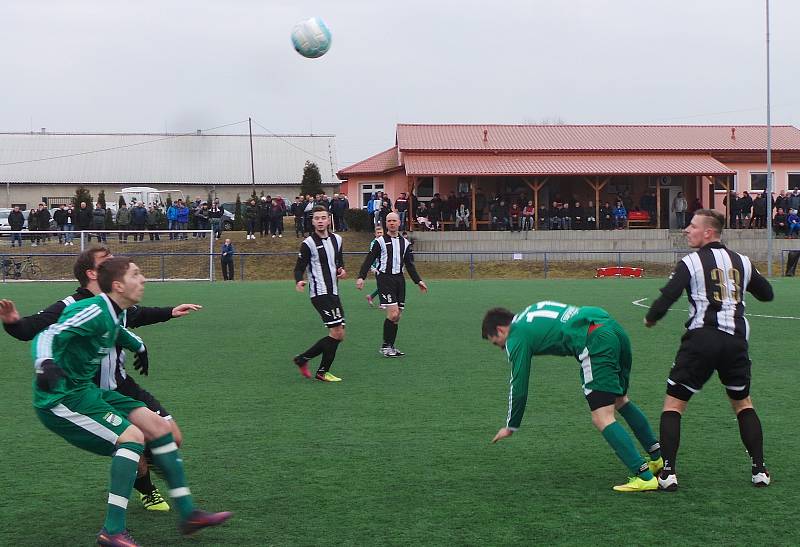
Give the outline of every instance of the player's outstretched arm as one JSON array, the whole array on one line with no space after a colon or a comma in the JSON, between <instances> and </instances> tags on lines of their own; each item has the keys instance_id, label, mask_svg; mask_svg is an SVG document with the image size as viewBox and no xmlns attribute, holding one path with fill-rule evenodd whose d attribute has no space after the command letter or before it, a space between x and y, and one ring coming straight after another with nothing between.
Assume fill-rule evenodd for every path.
<instances>
[{"instance_id":1,"label":"player's outstretched arm","mask_svg":"<svg viewBox=\"0 0 800 547\"><path fill-rule=\"evenodd\" d=\"M15 323L20 320L20 315L15 306L14 301L4 299L0 301L0 320L5 324Z\"/></svg>"},{"instance_id":2,"label":"player's outstretched arm","mask_svg":"<svg viewBox=\"0 0 800 547\"><path fill-rule=\"evenodd\" d=\"M194 304L181 304L171 309L171 315L173 318L182 317L188 315L194 311L198 311L202 309L202 305Z\"/></svg>"},{"instance_id":3,"label":"player's outstretched arm","mask_svg":"<svg viewBox=\"0 0 800 547\"><path fill-rule=\"evenodd\" d=\"M21 318L12 301L8 300L3 300L7 303L4 307L0 307L0 313L4 328L8 334L22 341L30 341L39 333L58 321L59 317L66 307L66 304L60 300L36 314Z\"/></svg>"}]
</instances>

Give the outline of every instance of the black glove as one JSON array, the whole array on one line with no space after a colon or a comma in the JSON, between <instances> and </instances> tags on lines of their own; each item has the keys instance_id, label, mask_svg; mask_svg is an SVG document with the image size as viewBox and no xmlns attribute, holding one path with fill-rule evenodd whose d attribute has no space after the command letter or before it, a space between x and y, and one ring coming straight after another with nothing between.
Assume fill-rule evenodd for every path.
<instances>
[{"instance_id":1,"label":"black glove","mask_svg":"<svg viewBox=\"0 0 800 547\"><path fill-rule=\"evenodd\" d=\"M66 378L66 375L62 368L57 365L52 359L47 359L42 362L40 367L36 372L36 385L41 390L50 392L55 388L60 378Z\"/></svg>"},{"instance_id":2,"label":"black glove","mask_svg":"<svg viewBox=\"0 0 800 547\"><path fill-rule=\"evenodd\" d=\"M134 362L134 366L135 370L139 371L140 375L144 375L147 376L149 371L149 363L148 352L145 346L141 351L137 353Z\"/></svg>"}]
</instances>

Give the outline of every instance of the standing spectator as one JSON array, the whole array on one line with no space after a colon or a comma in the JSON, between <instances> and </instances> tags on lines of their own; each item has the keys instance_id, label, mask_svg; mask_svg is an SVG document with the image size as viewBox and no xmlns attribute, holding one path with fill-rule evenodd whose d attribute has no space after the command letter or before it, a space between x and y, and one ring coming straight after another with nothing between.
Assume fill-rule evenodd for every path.
<instances>
[{"instance_id":1,"label":"standing spectator","mask_svg":"<svg viewBox=\"0 0 800 547\"><path fill-rule=\"evenodd\" d=\"M198 230L210 230L210 218L209 213L208 206L207 202L203 202L196 210L195 214L196 216L196 225ZM206 236L205 232L198 232L198 237L204 238L205 240Z\"/></svg>"},{"instance_id":2,"label":"standing spectator","mask_svg":"<svg viewBox=\"0 0 800 547\"><path fill-rule=\"evenodd\" d=\"M259 221L259 210L255 199L251 199L246 206L244 213L246 228L246 240L252 240L256 239L255 233L257 225Z\"/></svg>"},{"instance_id":3,"label":"standing spectator","mask_svg":"<svg viewBox=\"0 0 800 547\"><path fill-rule=\"evenodd\" d=\"M134 236L134 241L143 241L145 228L147 223L147 211L144 206L144 202L137 202L130 212L131 221L134 231L133 238Z\"/></svg>"},{"instance_id":4,"label":"standing spectator","mask_svg":"<svg viewBox=\"0 0 800 547\"><path fill-rule=\"evenodd\" d=\"M739 201L738 213L740 218L739 223L741 228L749 227L752 217L753 200L748 191L744 191L742 197ZM790 205L791 203L791 197L790 199Z\"/></svg>"},{"instance_id":5,"label":"standing spectator","mask_svg":"<svg viewBox=\"0 0 800 547\"><path fill-rule=\"evenodd\" d=\"M461 203L458 207L455 214L455 228L458 229L461 227L465 230L469 230L470 213L469 208L467 208L465 204Z\"/></svg>"},{"instance_id":6,"label":"standing spectator","mask_svg":"<svg viewBox=\"0 0 800 547\"><path fill-rule=\"evenodd\" d=\"M788 197L785 191L781 190L778 196L774 198L772 203L774 209L782 209L785 211L789 211L788 202Z\"/></svg>"},{"instance_id":7,"label":"standing spectator","mask_svg":"<svg viewBox=\"0 0 800 547\"><path fill-rule=\"evenodd\" d=\"M46 207L44 203L39 203L38 208L29 214L29 230L31 230L30 223L30 216L35 216L36 230L39 232L47 232L50 228L50 224L51 216L49 211ZM43 239L49 239L49 235L41 236L37 234L34 241L40 245Z\"/></svg>"},{"instance_id":8,"label":"standing spectator","mask_svg":"<svg viewBox=\"0 0 800 547\"><path fill-rule=\"evenodd\" d=\"M18 247L22 248L22 238L20 233L22 230L25 223L24 215L21 211L19 206L15 206L9 214L8 219L10 230L18 233L12 233L11 242L11 247L14 247L16 241L18 243Z\"/></svg>"},{"instance_id":9,"label":"standing spectator","mask_svg":"<svg viewBox=\"0 0 800 547\"><path fill-rule=\"evenodd\" d=\"M151 204L148 209L146 217L146 224L150 241L160 241L160 235L158 231L160 228L163 215L157 205Z\"/></svg>"},{"instance_id":10,"label":"standing spectator","mask_svg":"<svg viewBox=\"0 0 800 547\"><path fill-rule=\"evenodd\" d=\"M40 236L37 235L38 229L38 220L37 213L38 209L33 209L29 211L28 218L28 229L29 235L31 242L31 246L35 247L39 245Z\"/></svg>"},{"instance_id":11,"label":"standing spectator","mask_svg":"<svg viewBox=\"0 0 800 547\"><path fill-rule=\"evenodd\" d=\"M168 231L174 231L178 229L178 207L177 203L173 202L167 209L167 213ZM169 240L175 240L175 234L169 233Z\"/></svg>"},{"instance_id":12,"label":"standing spectator","mask_svg":"<svg viewBox=\"0 0 800 547\"><path fill-rule=\"evenodd\" d=\"M611 207L609 202L605 202L599 209L600 219L600 228L603 229L609 230L613 228L614 217L613 216L613 210Z\"/></svg>"},{"instance_id":13,"label":"standing spectator","mask_svg":"<svg viewBox=\"0 0 800 547\"><path fill-rule=\"evenodd\" d=\"M455 223L456 219L456 212L458 208L458 200L455 194L455 192L451 191L443 205L443 219L446 220L451 221Z\"/></svg>"},{"instance_id":14,"label":"standing spectator","mask_svg":"<svg viewBox=\"0 0 800 547\"><path fill-rule=\"evenodd\" d=\"M65 226L65 245L73 246L74 232L75 215L75 211L74 206L70 203L67 207L67 216Z\"/></svg>"},{"instance_id":15,"label":"standing spectator","mask_svg":"<svg viewBox=\"0 0 800 547\"><path fill-rule=\"evenodd\" d=\"M373 218L373 222L375 226L382 225L380 217L380 211L383 204L383 192L377 192L371 202L371 206Z\"/></svg>"},{"instance_id":16,"label":"standing spectator","mask_svg":"<svg viewBox=\"0 0 800 547\"><path fill-rule=\"evenodd\" d=\"M230 239L226 238L222 246L221 259L222 270L223 276L223 280L234 280L234 257L235 251Z\"/></svg>"},{"instance_id":17,"label":"standing spectator","mask_svg":"<svg viewBox=\"0 0 800 547\"><path fill-rule=\"evenodd\" d=\"M296 196L294 202L290 207L290 212L294 219L296 239L304 235L304 213L305 205L302 196Z\"/></svg>"},{"instance_id":18,"label":"standing spectator","mask_svg":"<svg viewBox=\"0 0 800 547\"><path fill-rule=\"evenodd\" d=\"M189 216L189 209L183 201L179 199L178 201L177 220L177 230L181 230L185 231L175 237L179 239L184 240L188 239L188 235L185 230L188 230Z\"/></svg>"},{"instance_id":19,"label":"standing spectator","mask_svg":"<svg viewBox=\"0 0 800 547\"><path fill-rule=\"evenodd\" d=\"M304 235L308 234L309 235L315 230L312 223L314 203L315 198L312 194L307 194L306 196L304 208Z\"/></svg>"},{"instance_id":20,"label":"standing spectator","mask_svg":"<svg viewBox=\"0 0 800 547\"><path fill-rule=\"evenodd\" d=\"M766 203L766 192L758 195L753 201L752 217L750 223L750 228L763 228L764 224L767 204Z\"/></svg>"},{"instance_id":21,"label":"standing spectator","mask_svg":"<svg viewBox=\"0 0 800 547\"><path fill-rule=\"evenodd\" d=\"M787 196L787 210L790 209L800 210L800 190L796 186L790 195Z\"/></svg>"},{"instance_id":22,"label":"standing spectator","mask_svg":"<svg viewBox=\"0 0 800 547\"><path fill-rule=\"evenodd\" d=\"M392 212L391 206L391 202L388 198L384 196L379 213L379 222L381 227L385 228L386 223L386 219L389 213Z\"/></svg>"},{"instance_id":23,"label":"standing spectator","mask_svg":"<svg viewBox=\"0 0 800 547\"><path fill-rule=\"evenodd\" d=\"M127 230L129 230L131 222L131 214L130 210L124 202L119 209L116 218L118 230L122 230L118 234L118 241L122 242L124 238L125 243L128 241L128 235Z\"/></svg>"},{"instance_id":24,"label":"standing spectator","mask_svg":"<svg viewBox=\"0 0 800 547\"><path fill-rule=\"evenodd\" d=\"M68 215L65 204L62 204L53 214L53 220L56 224L56 226L59 231L59 244L64 244L66 239L65 233L65 228L66 220Z\"/></svg>"},{"instance_id":25,"label":"standing spectator","mask_svg":"<svg viewBox=\"0 0 800 547\"><path fill-rule=\"evenodd\" d=\"M573 205L570 208L570 216L572 220L572 229L579 230L585 229L585 212L579 201L575 201Z\"/></svg>"},{"instance_id":26,"label":"standing spectator","mask_svg":"<svg viewBox=\"0 0 800 547\"><path fill-rule=\"evenodd\" d=\"M682 192L678 192L678 193L673 200L671 210L675 213L677 228L681 230L686 227L686 212L688 208L688 204Z\"/></svg>"},{"instance_id":27,"label":"standing spectator","mask_svg":"<svg viewBox=\"0 0 800 547\"><path fill-rule=\"evenodd\" d=\"M75 213L75 223L77 230L83 232L89 229L91 225L92 217L92 211L88 207L87 203L82 201L79 205L78 209ZM30 225L29 228L30 231Z\"/></svg>"},{"instance_id":28,"label":"standing spectator","mask_svg":"<svg viewBox=\"0 0 800 547\"><path fill-rule=\"evenodd\" d=\"M270 229L270 219L271 199L267 196L262 196L258 205L259 233L261 237L265 237L265 235L269 235Z\"/></svg>"},{"instance_id":29,"label":"standing spectator","mask_svg":"<svg viewBox=\"0 0 800 547\"><path fill-rule=\"evenodd\" d=\"M614 224L617 229L621 229L626 227L627 217L627 211L624 206L622 201L618 200L612 212L614 219Z\"/></svg>"},{"instance_id":30,"label":"standing spectator","mask_svg":"<svg viewBox=\"0 0 800 547\"><path fill-rule=\"evenodd\" d=\"M219 206L219 202L215 199L208 213L210 221L211 230L213 231L213 236L218 239L221 238L224 228L224 221L223 223L224 211Z\"/></svg>"},{"instance_id":31,"label":"standing spectator","mask_svg":"<svg viewBox=\"0 0 800 547\"><path fill-rule=\"evenodd\" d=\"M106 210L99 201L97 202L95 208L92 213L92 228L97 238L98 243L107 241L107 236L105 231L106 214ZM88 240L91 241L91 233Z\"/></svg>"},{"instance_id":32,"label":"standing spectator","mask_svg":"<svg viewBox=\"0 0 800 547\"><path fill-rule=\"evenodd\" d=\"M269 229L272 238L278 237L282 239L283 227L283 216L284 212L277 199L273 198L271 201L271 206L269 212Z\"/></svg>"},{"instance_id":33,"label":"standing spectator","mask_svg":"<svg viewBox=\"0 0 800 547\"><path fill-rule=\"evenodd\" d=\"M402 192L395 201L395 208L398 215L400 219L400 230L406 230L407 228L408 207L409 205L407 196L405 192Z\"/></svg>"}]
</instances>

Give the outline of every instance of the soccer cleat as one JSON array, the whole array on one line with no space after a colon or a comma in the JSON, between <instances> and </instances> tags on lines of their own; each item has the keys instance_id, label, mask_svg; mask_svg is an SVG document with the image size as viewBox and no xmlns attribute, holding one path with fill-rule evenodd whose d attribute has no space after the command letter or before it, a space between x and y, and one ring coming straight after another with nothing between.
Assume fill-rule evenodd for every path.
<instances>
[{"instance_id":1,"label":"soccer cleat","mask_svg":"<svg viewBox=\"0 0 800 547\"><path fill-rule=\"evenodd\" d=\"M400 357L406 354L398 350L392 346L381 348L381 354L385 357L389 358Z\"/></svg>"},{"instance_id":2,"label":"soccer cleat","mask_svg":"<svg viewBox=\"0 0 800 547\"><path fill-rule=\"evenodd\" d=\"M659 483L655 477L649 480L645 480L638 476L634 477L630 477L628 482L625 484L613 486L613 490L620 492L631 492L654 491L658 489Z\"/></svg>"},{"instance_id":3,"label":"soccer cleat","mask_svg":"<svg viewBox=\"0 0 800 547\"><path fill-rule=\"evenodd\" d=\"M665 475L662 472L658 477L658 484L659 490L670 492L676 491L678 487L678 483L676 475L672 474Z\"/></svg>"},{"instance_id":4,"label":"soccer cleat","mask_svg":"<svg viewBox=\"0 0 800 547\"><path fill-rule=\"evenodd\" d=\"M302 376L310 379L312 376L310 371L308 367L308 359L307 359L301 355L298 355L293 358L293 362L297 365Z\"/></svg>"},{"instance_id":5,"label":"soccer cleat","mask_svg":"<svg viewBox=\"0 0 800 547\"><path fill-rule=\"evenodd\" d=\"M146 495L139 493L140 500L144 508L149 511L156 511L165 512L170 511L170 507L157 488L155 488L152 492Z\"/></svg>"},{"instance_id":6,"label":"soccer cleat","mask_svg":"<svg viewBox=\"0 0 800 547\"><path fill-rule=\"evenodd\" d=\"M752 474L752 478L751 478L753 486L761 488L769 486L771 480L769 472L765 468L764 471L758 473Z\"/></svg>"},{"instance_id":7,"label":"soccer cleat","mask_svg":"<svg viewBox=\"0 0 800 547\"><path fill-rule=\"evenodd\" d=\"M110 535L105 528L102 528L97 535L97 545L109 547L139 547L139 545L132 537L127 529L117 534Z\"/></svg>"},{"instance_id":8,"label":"soccer cleat","mask_svg":"<svg viewBox=\"0 0 800 547\"><path fill-rule=\"evenodd\" d=\"M664 462L662 456L657 459L648 461L648 467L650 471L654 476L658 476L658 475L664 466Z\"/></svg>"},{"instance_id":9,"label":"soccer cleat","mask_svg":"<svg viewBox=\"0 0 800 547\"><path fill-rule=\"evenodd\" d=\"M323 373L317 373L315 377L318 380L325 382L338 382L342 381L342 379L333 375L333 374L329 372Z\"/></svg>"},{"instance_id":10,"label":"soccer cleat","mask_svg":"<svg viewBox=\"0 0 800 547\"><path fill-rule=\"evenodd\" d=\"M213 513L195 509L188 518L182 521L179 525L180 532L185 535L191 535L205 528L219 525L230 519L234 514L231 512L221 512Z\"/></svg>"}]
</instances>

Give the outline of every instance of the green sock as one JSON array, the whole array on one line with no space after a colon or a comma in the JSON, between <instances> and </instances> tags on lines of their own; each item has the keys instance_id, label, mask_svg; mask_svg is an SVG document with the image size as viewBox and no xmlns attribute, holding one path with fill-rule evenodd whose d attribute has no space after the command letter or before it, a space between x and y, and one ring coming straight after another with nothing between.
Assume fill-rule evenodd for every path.
<instances>
[{"instance_id":1,"label":"green sock","mask_svg":"<svg viewBox=\"0 0 800 547\"><path fill-rule=\"evenodd\" d=\"M660 445L654 434L649 422L644 414L638 406L630 401L626 404L617 410L625 420L644 449L650 456L651 460L656 460L661 457Z\"/></svg>"},{"instance_id":2,"label":"green sock","mask_svg":"<svg viewBox=\"0 0 800 547\"><path fill-rule=\"evenodd\" d=\"M619 423L615 421L602 430L602 434L605 439L625 466L629 468L634 474L639 476L645 480L650 480L654 477L649 470L647 464L644 459L637 451L630 436L627 432Z\"/></svg>"},{"instance_id":3,"label":"green sock","mask_svg":"<svg viewBox=\"0 0 800 547\"><path fill-rule=\"evenodd\" d=\"M182 461L176 444L171 433L149 442L147 446L151 451L153 458L153 463L160 468L169 487L169 495L176 503L182 519L186 519L194 509L191 493L186 483Z\"/></svg>"},{"instance_id":4,"label":"green sock","mask_svg":"<svg viewBox=\"0 0 800 547\"><path fill-rule=\"evenodd\" d=\"M113 535L122 532L126 527L126 512L129 498L132 492L134 482L136 478L138 463L144 449L143 445L133 442L120 443L112 458L110 474L110 483L106 518L104 526L108 533Z\"/></svg>"}]
</instances>

